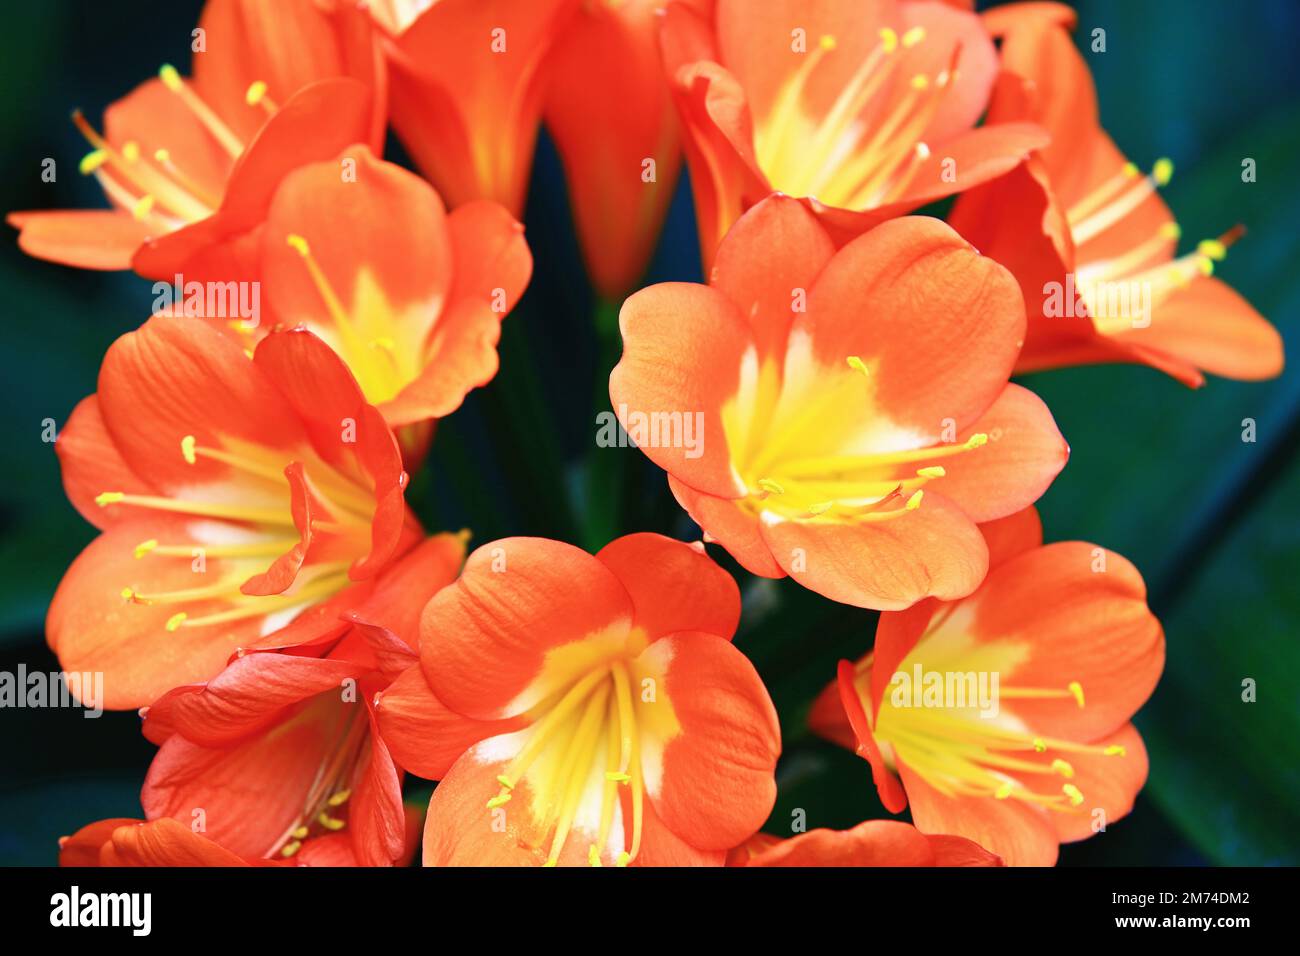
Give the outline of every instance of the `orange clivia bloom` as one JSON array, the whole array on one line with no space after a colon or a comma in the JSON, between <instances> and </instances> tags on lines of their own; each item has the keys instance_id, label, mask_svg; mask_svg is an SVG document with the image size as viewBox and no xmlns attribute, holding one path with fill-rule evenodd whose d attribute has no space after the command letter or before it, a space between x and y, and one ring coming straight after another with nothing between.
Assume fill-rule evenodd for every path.
<instances>
[{"instance_id":1,"label":"orange clivia bloom","mask_svg":"<svg viewBox=\"0 0 1300 956\"><path fill-rule=\"evenodd\" d=\"M1147 607L1145 587L1139 572L1121 556L1079 541L1043 545L1037 512L1028 510L985 527L993 565L979 591L959 602L925 601L905 611L881 615L873 651L855 664L842 660L837 679L815 703L809 721L816 732L854 750L868 761L883 804L893 813L909 807L920 831L965 836L1002 857L1008 865L1052 865L1060 843L1081 840L1128 813L1147 776L1147 760L1142 741L1129 719L1152 693L1164 665L1163 629Z\"/></svg>"},{"instance_id":2,"label":"orange clivia bloom","mask_svg":"<svg viewBox=\"0 0 1300 956\"><path fill-rule=\"evenodd\" d=\"M460 579L428 602L421 624L421 668L408 671L379 699L380 729L399 766L440 781L430 804L424 838L424 865L722 865L728 849L748 839L767 818L775 799L774 769L781 745L775 709L751 663L730 643L741 609L735 581L696 547L649 533L619 537L594 556L566 544L539 538L506 538L473 552Z\"/></svg>"},{"instance_id":3,"label":"orange clivia bloom","mask_svg":"<svg viewBox=\"0 0 1300 956\"><path fill-rule=\"evenodd\" d=\"M178 272L226 279L255 277L255 260L247 233L258 225L278 181L300 163L329 158L357 140L382 146L385 124L386 83L382 54L367 15L351 0L280 0L272 5L258 0L208 0L199 23L203 49L194 51L194 78L186 79L171 65L106 110L102 135L77 112L74 121L93 149L80 162L81 173L96 177L114 208L109 211L36 211L11 213L7 220L21 230L19 245L30 255L70 265L95 269L134 269L145 277L170 279Z\"/></svg>"},{"instance_id":4,"label":"orange clivia bloom","mask_svg":"<svg viewBox=\"0 0 1300 956\"><path fill-rule=\"evenodd\" d=\"M833 0L813 5L797 0L771 0L760 5L736 0L718 0L711 22L680 2L669 5L662 33L663 55L683 125L706 270L721 237L744 210L774 190L806 200L839 244L882 221L1006 173L1047 140L1041 128L1025 123L975 125L984 112L999 67L993 43L976 15L947 5L909 0Z\"/></svg>"},{"instance_id":5,"label":"orange clivia bloom","mask_svg":"<svg viewBox=\"0 0 1300 956\"><path fill-rule=\"evenodd\" d=\"M1070 37L1074 11L1054 3L1027 3L996 8L985 15L990 31L1002 37L1003 78L990 104L990 120L1039 122L1051 132L1052 140L1021 169L961 196L949 221L983 252L1010 267L1021 283L1030 317L1017 372L1099 362L1147 363L1190 386L1202 385L1205 372L1235 379L1257 380L1277 376L1283 367L1283 344L1277 331L1245 299L1212 274L1243 230L1237 226L1181 255L1175 255L1182 232L1157 190L1172 176L1173 163L1161 158L1146 175L1128 161L1100 126L1095 88L1087 64Z\"/></svg>"},{"instance_id":6,"label":"orange clivia bloom","mask_svg":"<svg viewBox=\"0 0 1300 956\"><path fill-rule=\"evenodd\" d=\"M515 217L521 217L543 105L546 75L543 65L554 41L578 7L578 0L436 0L428 4L386 0L375 5L371 13L387 34L385 44L390 70L392 124L419 168L453 207L474 199L490 199L502 203Z\"/></svg>"},{"instance_id":7,"label":"orange clivia bloom","mask_svg":"<svg viewBox=\"0 0 1300 956\"><path fill-rule=\"evenodd\" d=\"M260 241L262 288L269 317L256 326L218 319L250 344L278 325L302 325L327 342L345 361L366 397L394 428L444 416L457 409L468 391L489 381L498 369L496 349L502 319L518 300L531 277L532 259L520 224L498 203L473 201L448 214L435 190L418 176L377 158L360 144L322 162L303 165L284 177L270 204Z\"/></svg>"},{"instance_id":8,"label":"orange clivia bloom","mask_svg":"<svg viewBox=\"0 0 1300 956\"><path fill-rule=\"evenodd\" d=\"M149 822L128 818L111 818L88 824L72 835L60 839L59 865L63 867L184 867L229 868L261 866L303 866L346 867L358 865L347 837L337 834L308 840L291 859L270 860L242 857L224 848L210 838L171 818L162 818ZM394 865L409 865L417 847L422 817L418 811L408 806L405 810L406 844L402 857Z\"/></svg>"},{"instance_id":9,"label":"orange clivia bloom","mask_svg":"<svg viewBox=\"0 0 1300 956\"><path fill-rule=\"evenodd\" d=\"M1034 394L1008 381L1025 325L1022 298L1011 275L936 219L909 217L884 223L839 250L805 205L780 195L758 204L738 221L719 248L710 285L665 282L629 297L620 316L625 352L610 378L610 397L622 425L650 458L668 472L671 490L696 522L753 574L784 576L837 601L878 609L901 609L928 595L953 599L971 593L987 572L987 548L975 524L1005 516L1035 502L1063 466L1069 452L1048 410Z\"/></svg>"},{"instance_id":10,"label":"orange clivia bloom","mask_svg":"<svg viewBox=\"0 0 1300 956\"><path fill-rule=\"evenodd\" d=\"M103 532L69 567L55 595L46 622L48 641L66 671L104 671L105 706L114 709L141 707L178 685L212 678L238 648L301 643L334 618L301 613L312 606L340 600L351 582L370 578L421 538L420 528L404 504L405 475L397 443L376 408L367 404L346 366L323 342L304 330L281 331L262 340L251 359L235 341L191 318L154 317L110 346L101 368L98 391L77 405L56 444L67 495L78 510Z\"/></svg>"},{"instance_id":11,"label":"orange clivia bloom","mask_svg":"<svg viewBox=\"0 0 1300 956\"><path fill-rule=\"evenodd\" d=\"M144 711L143 733L161 746L144 783L141 800L148 819L172 818L189 825L201 808L204 835L229 851L246 858L289 859L302 852L317 853L316 842L343 839L346 851L360 865L388 866L402 859L407 849L400 774L376 728L372 704L377 693L417 662L416 646L421 611L429 598L456 577L464 557L464 537L444 534L427 540L385 571L335 622L332 630L310 644L280 651L255 651L239 656L210 681L174 689Z\"/></svg>"},{"instance_id":12,"label":"orange clivia bloom","mask_svg":"<svg viewBox=\"0 0 1300 956\"><path fill-rule=\"evenodd\" d=\"M761 832L729 853L726 865L738 867L899 867L1001 866L1002 859L963 837L923 834L910 824L887 820L870 820L844 831L819 828L784 839Z\"/></svg>"},{"instance_id":13,"label":"orange clivia bloom","mask_svg":"<svg viewBox=\"0 0 1300 956\"><path fill-rule=\"evenodd\" d=\"M645 271L674 189L681 161L680 133L668 84L660 65L658 18L667 0L628 0L618 3L585 3L562 35L547 65L549 84L544 119L562 156L578 235L593 284L601 294L611 299L626 295ZM707 11L713 0L689 0L698 10Z\"/></svg>"}]
</instances>

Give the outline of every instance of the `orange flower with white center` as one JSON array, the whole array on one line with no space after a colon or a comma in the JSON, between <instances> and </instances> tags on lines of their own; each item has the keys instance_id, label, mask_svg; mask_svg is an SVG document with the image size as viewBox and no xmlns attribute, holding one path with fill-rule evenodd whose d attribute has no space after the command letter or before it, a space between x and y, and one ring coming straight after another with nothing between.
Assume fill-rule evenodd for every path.
<instances>
[{"instance_id":1,"label":"orange flower with white center","mask_svg":"<svg viewBox=\"0 0 1300 956\"><path fill-rule=\"evenodd\" d=\"M396 442L377 410L367 404L347 368L324 343L304 330L277 333L262 341L251 360L233 340L194 320L156 317L110 346L101 369L98 392L79 404L56 442L66 493L80 512L104 532L71 564L47 614L47 638L65 670L105 672L105 707L139 708L177 685L211 678L238 648L301 643L319 628L333 624L332 615L302 612L341 600L350 582L372 577L421 536L403 501L406 478Z\"/></svg>"},{"instance_id":2,"label":"orange flower with white center","mask_svg":"<svg viewBox=\"0 0 1300 956\"><path fill-rule=\"evenodd\" d=\"M794 198L767 198L740 218L719 249L709 286L665 282L629 297L619 316L625 350L610 379L611 402L628 435L669 474L670 488L695 521L753 574L792 578L833 600L878 609L901 609L926 596L961 597L977 587L987 568L987 549L974 523L1005 516L1034 502L1063 467L1069 451L1040 399L1008 381L1025 323L1021 297L1011 276L937 220L911 216L884 223L837 251L816 218Z\"/></svg>"},{"instance_id":3,"label":"orange flower with white center","mask_svg":"<svg viewBox=\"0 0 1300 956\"><path fill-rule=\"evenodd\" d=\"M546 539L516 538L488 544L472 554L459 581L432 598L421 624L421 662L381 695L378 708L381 732L399 766L440 781L430 805L424 841L424 865L722 865L727 850L751 836L769 815L775 796L773 770L781 747L776 713L751 663L729 643L741 609L737 586L700 548L648 533L617 539L595 555Z\"/></svg>"},{"instance_id":4,"label":"orange flower with white center","mask_svg":"<svg viewBox=\"0 0 1300 956\"><path fill-rule=\"evenodd\" d=\"M501 205L488 201L472 201L448 214L434 189L414 174L376 158L365 146L354 146L327 161L305 165L286 176L271 202L261 237L262 284L271 319L252 329L245 322L218 320L251 343L277 325L303 325L326 341L346 362L369 403L378 407L392 427L414 425L452 413L470 390L491 380L498 367L496 348L502 320L519 298L531 277L532 259L520 225ZM421 446L418 429L399 431L404 447Z\"/></svg>"},{"instance_id":5,"label":"orange flower with white center","mask_svg":"<svg viewBox=\"0 0 1300 956\"><path fill-rule=\"evenodd\" d=\"M809 722L818 733L855 750L868 761L883 804L893 813L909 807L920 831L965 836L1004 858L1009 865L1052 865L1060 843L1085 839L1128 812L1147 775L1147 760L1140 736L1129 721L1155 687L1165 662L1163 630L1148 608L1142 576L1123 557L1079 541L1043 545L1037 513L1029 510L985 527L993 563L987 579L973 595L958 602L925 601L903 612L882 614L873 651L854 664L842 660L837 679L815 703Z\"/></svg>"},{"instance_id":6,"label":"orange flower with white center","mask_svg":"<svg viewBox=\"0 0 1300 956\"><path fill-rule=\"evenodd\" d=\"M385 77L381 53L365 12L347 0L324 4L309 0L208 0L200 21L205 50L194 53L194 79L186 79L171 65L106 110L102 135L77 111L73 121L93 149L80 162L81 173L95 176L114 208L110 211L35 211L10 213L8 221L21 230L19 244L29 255L83 268L133 269L145 277L169 280L182 269L193 279L208 273L222 279L255 275L255 261L240 238L259 223L279 178L299 164L332 157L351 142L363 141L381 147L385 128Z\"/></svg>"},{"instance_id":7,"label":"orange flower with white center","mask_svg":"<svg viewBox=\"0 0 1300 956\"><path fill-rule=\"evenodd\" d=\"M386 0L376 6L372 15L386 32L385 47L390 69L392 121L395 131L421 171L454 207L477 198L501 202L513 216L521 217L542 110L546 79L544 62L555 41L578 7L579 0L438 0L428 3Z\"/></svg>"},{"instance_id":8,"label":"orange flower with white center","mask_svg":"<svg viewBox=\"0 0 1300 956\"><path fill-rule=\"evenodd\" d=\"M1047 140L1041 128L1025 123L975 125L984 112L998 68L993 42L974 14L934 3L905 0L836 0L810 6L798 0L775 0L758 6L738 0L719 0L711 21L679 2L669 5L662 32L663 55L683 125L706 269L723 234L745 209L774 190L806 200L839 243L878 223L1007 172Z\"/></svg>"},{"instance_id":9,"label":"orange flower with white center","mask_svg":"<svg viewBox=\"0 0 1300 956\"><path fill-rule=\"evenodd\" d=\"M1018 372L1100 362L1134 362L1150 365L1189 385L1202 385L1205 372L1235 379L1255 380L1277 376L1283 368L1283 344L1277 331L1246 300L1212 274L1244 230L1239 225L1176 256L1181 230L1157 190L1169 182L1174 165L1163 157L1145 174L1126 158L1100 126L1095 88L1085 60L1069 36L1075 12L1059 4L1036 3L1001 6L985 15L990 31L1002 37L1002 57L1006 80L999 85L990 108L990 119L1039 122L1052 133L1052 142L1011 174L964 194L954 208L949 222L984 253L1007 265L1022 284L1029 316L1025 346L1017 365Z\"/></svg>"}]
</instances>

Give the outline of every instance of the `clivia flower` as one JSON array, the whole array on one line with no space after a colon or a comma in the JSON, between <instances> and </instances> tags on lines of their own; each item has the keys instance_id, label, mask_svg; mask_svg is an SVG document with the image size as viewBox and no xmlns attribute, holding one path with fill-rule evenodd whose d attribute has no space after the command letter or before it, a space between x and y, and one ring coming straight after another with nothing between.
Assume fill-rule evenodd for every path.
<instances>
[{"instance_id":1,"label":"clivia flower","mask_svg":"<svg viewBox=\"0 0 1300 956\"><path fill-rule=\"evenodd\" d=\"M60 839L59 865L63 867L183 867L228 868L263 866L301 866L340 867L357 865L347 836L337 834L308 841L292 858L275 860L241 857L185 824L168 817L148 822L129 818L110 818L86 825L72 835ZM406 847L396 866L408 865L417 847L422 817L419 811L406 806Z\"/></svg>"},{"instance_id":2,"label":"clivia flower","mask_svg":"<svg viewBox=\"0 0 1300 956\"><path fill-rule=\"evenodd\" d=\"M357 865L388 866L402 859L407 849L405 812L401 795L401 776L376 728L372 705L375 695L407 668L417 666L416 645L421 610L429 598L456 577L464 557L464 537L446 534L429 539L394 564L336 621L332 632L302 647L243 653L208 682L175 688L144 711L144 735L161 746L145 780L141 800L148 819L172 818L189 825L200 815L204 834L228 851L251 859L292 859L302 852L318 856L317 842L342 838Z\"/></svg>"},{"instance_id":3,"label":"clivia flower","mask_svg":"<svg viewBox=\"0 0 1300 956\"><path fill-rule=\"evenodd\" d=\"M56 442L66 492L76 508L103 532L72 563L55 594L46 622L48 641L66 671L104 671L105 707L119 709L145 706L176 686L212 678L238 648L301 643L333 619L301 612L339 599L352 582L371 578L423 536L404 502L405 477L397 444L377 409L366 403L349 370L325 344L305 330L280 331L262 340L251 359L234 340L193 319L155 317L111 345L101 367L98 392L79 403Z\"/></svg>"},{"instance_id":4,"label":"clivia flower","mask_svg":"<svg viewBox=\"0 0 1300 956\"><path fill-rule=\"evenodd\" d=\"M705 532L755 575L784 576L837 601L877 609L901 609L928 595L953 599L973 592L987 569L987 548L975 524L1009 515L1036 501L1063 466L1069 452L1048 410L1034 394L1008 381L1025 325L1022 298L1011 275L937 220L912 216L884 223L839 250L811 213L793 198L774 196L755 206L734 226L719 249L710 284L665 283L641 290L625 302L620 318L625 352L610 378L610 398L625 429L632 433L636 418L658 423L642 450L668 473L673 494ZM688 418L701 422L689 444L669 426Z\"/></svg>"},{"instance_id":5,"label":"clivia flower","mask_svg":"<svg viewBox=\"0 0 1300 956\"><path fill-rule=\"evenodd\" d=\"M377 708L381 732L399 766L440 781L430 804L424 839L424 865L722 865L727 851L750 837L767 818L775 798L774 768L781 746L774 708L753 666L730 642L741 611L737 585L700 548L652 534L634 534L614 540L596 555L548 539L512 538L485 545L471 555L458 582L433 596L420 623L420 668L410 670L381 695Z\"/></svg>"},{"instance_id":6,"label":"clivia flower","mask_svg":"<svg viewBox=\"0 0 1300 956\"><path fill-rule=\"evenodd\" d=\"M278 325L302 325L323 339L344 359L369 403L376 406L394 429L444 416L457 408L468 391L491 380L498 367L496 348L502 319L518 300L530 278L533 262L520 224L499 204L484 200L467 203L448 214L434 189L416 175L377 158L360 144L322 162L303 165L285 177L271 201L261 239L262 290L270 317L254 328L243 322L218 321L251 344Z\"/></svg>"},{"instance_id":7,"label":"clivia flower","mask_svg":"<svg viewBox=\"0 0 1300 956\"><path fill-rule=\"evenodd\" d=\"M923 832L964 836L1003 858L1008 865L1052 865L1061 843L1085 839L1126 814L1146 779L1148 758L1130 718L1152 693L1164 665L1162 626L1149 610L1141 574L1121 556L1079 541L1043 545L1037 512L1029 510L984 527L993 560L989 575L976 593L957 602L924 601L905 611L881 615L873 651L855 663L841 661L837 679L814 704L809 723L819 734L852 749L869 762L883 805L895 814L910 806L914 824ZM927 691L918 701L913 676L920 672ZM975 689L983 681L989 700Z\"/></svg>"},{"instance_id":8,"label":"clivia flower","mask_svg":"<svg viewBox=\"0 0 1300 956\"><path fill-rule=\"evenodd\" d=\"M1244 230L1237 226L1181 255L1174 255L1182 232L1157 191L1169 181L1174 165L1160 158L1146 174L1126 159L1100 125L1095 88L1087 65L1068 33L1075 20L1073 11L1056 3L1035 3L1000 6L985 15L990 31L1003 37L1001 50L1006 79L998 87L989 110L990 120L1039 122L1050 131L1053 140L1022 168L961 196L950 217L951 224L980 250L1009 267L1021 283L1030 315L1018 372L1100 362L1147 363L1190 386L1202 385L1205 372L1248 381L1276 376L1283 368L1283 346L1278 332L1243 298L1212 273Z\"/></svg>"},{"instance_id":9,"label":"clivia flower","mask_svg":"<svg viewBox=\"0 0 1300 956\"><path fill-rule=\"evenodd\" d=\"M435 0L429 3L383 0L373 6L372 15L386 33L384 42L389 68L392 119L395 131L419 168L453 208L476 198L501 202L513 216L521 217L542 112L546 75L543 65L555 39L576 10L579 0Z\"/></svg>"},{"instance_id":10,"label":"clivia flower","mask_svg":"<svg viewBox=\"0 0 1300 956\"><path fill-rule=\"evenodd\" d=\"M736 867L906 867L1001 866L1002 859L963 837L923 834L910 824L888 820L870 820L844 831L819 828L782 839L766 833L759 833L729 853L726 865Z\"/></svg>"},{"instance_id":11,"label":"clivia flower","mask_svg":"<svg viewBox=\"0 0 1300 956\"><path fill-rule=\"evenodd\" d=\"M312 0L209 0L199 24L204 48L194 52L194 78L186 79L171 65L106 110L102 135L77 111L73 121L93 149L80 161L80 172L96 177L114 209L11 212L7 220L21 230L19 244L29 255L90 269L132 269L149 278L170 279L179 272L229 279L255 277L255 260L244 235L258 225L278 181L301 163L330 158L352 142L382 146L385 123L385 77L382 57L367 15L349 0L321 4Z\"/></svg>"},{"instance_id":12,"label":"clivia flower","mask_svg":"<svg viewBox=\"0 0 1300 956\"><path fill-rule=\"evenodd\" d=\"M1030 123L976 124L984 112L999 67L993 44L976 15L942 4L909 0L838 0L812 5L796 0L772 0L761 5L738 0L718 0L712 21L679 2L669 5L662 32L663 55L684 129L706 270L723 235L744 210L774 190L805 200L839 244L882 221L1006 173L1047 140L1042 130Z\"/></svg>"},{"instance_id":13,"label":"clivia flower","mask_svg":"<svg viewBox=\"0 0 1300 956\"><path fill-rule=\"evenodd\" d=\"M681 160L681 142L674 105L659 57L658 21L667 0L628 0L617 3L584 3L563 32L546 66L550 81L545 105L545 122L563 159L576 228L592 282L601 294L612 299L627 295L647 267L676 181ZM713 0L690 0L703 13Z\"/></svg>"}]
</instances>

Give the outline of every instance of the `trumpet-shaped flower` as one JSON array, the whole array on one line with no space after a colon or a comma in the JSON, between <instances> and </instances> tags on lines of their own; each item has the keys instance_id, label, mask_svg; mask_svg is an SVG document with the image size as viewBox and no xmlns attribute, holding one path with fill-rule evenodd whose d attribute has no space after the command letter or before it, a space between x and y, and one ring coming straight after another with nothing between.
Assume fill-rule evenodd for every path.
<instances>
[{"instance_id":1,"label":"trumpet-shaped flower","mask_svg":"<svg viewBox=\"0 0 1300 956\"><path fill-rule=\"evenodd\" d=\"M1012 276L935 219L912 217L886 222L836 252L830 237L802 203L780 196L767 199L745 215L722 242L709 286L670 282L645 289L626 300L620 318L625 352L610 378L610 396L622 425L650 458L666 470L676 498L700 526L754 574L791 577L838 602L894 610L931 595L950 599L970 594L986 574L988 550L974 523L1000 518L1034 502L1064 465L1068 451L1047 409L1032 393L1008 382L1025 324L1021 297Z\"/></svg>"},{"instance_id":2,"label":"trumpet-shaped flower","mask_svg":"<svg viewBox=\"0 0 1300 956\"><path fill-rule=\"evenodd\" d=\"M454 207L477 198L500 201L515 217L521 216L543 105L546 76L543 64L557 37L578 7L578 0L440 0L426 5L392 0L378 5L372 14L388 34L385 44L390 70L393 127L420 169Z\"/></svg>"},{"instance_id":3,"label":"trumpet-shaped flower","mask_svg":"<svg viewBox=\"0 0 1300 956\"><path fill-rule=\"evenodd\" d=\"M518 299L531 276L532 260L520 226L503 207L488 201L471 202L447 214L437 193L421 178L374 157L365 146L355 146L326 161L304 165L284 178L270 205L261 238L263 290L272 319L253 328L241 321L228 324L250 344L278 324L304 326L326 341L345 361L367 398L394 428L443 416L457 408L468 391L489 381L497 370L496 347L501 321Z\"/></svg>"},{"instance_id":4,"label":"trumpet-shaped flower","mask_svg":"<svg viewBox=\"0 0 1300 956\"><path fill-rule=\"evenodd\" d=\"M894 813L909 807L920 831L963 836L1000 856L1010 865L1052 865L1061 843L1085 839L1127 813L1146 778L1148 760L1140 737L1129 720L1154 689L1164 664L1162 627L1148 609L1142 577L1123 557L1079 541L1042 545L1037 513L1030 509L985 527L994 566L977 592L958 602L925 601L905 611L881 615L874 650L856 663L841 661L837 679L815 704L809 721L815 731L854 750L869 762L883 804Z\"/></svg>"},{"instance_id":5,"label":"trumpet-shaped flower","mask_svg":"<svg viewBox=\"0 0 1300 956\"><path fill-rule=\"evenodd\" d=\"M66 670L105 672L105 706L115 709L145 706L175 686L212 678L237 648L298 643L332 619L302 611L338 598L351 582L371 578L420 538L420 530L404 504L405 475L396 441L378 411L367 403L347 368L323 342L304 330L281 331L261 341L251 359L234 341L201 322L157 316L111 345L101 368L98 392L79 403L56 443L67 495L80 512L103 532L69 567L46 617L48 641Z\"/></svg>"},{"instance_id":6,"label":"trumpet-shaped flower","mask_svg":"<svg viewBox=\"0 0 1300 956\"><path fill-rule=\"evenodd\" d=\"M774 190L805 199L839 243L878 223L1007 172L1047 140L1041 128L1025 123L975 125L985 110L998 67L994 46L975 14L936 3L905 0L839 0L811 5L793 0L776 0L758 5L738 0L719 0L711 21L682 4L669 5L662 33L663 55L683 125L706 267L726 230L744 210Z\"/></svg>"},{"instance_id":7,"label":"trumpet-shaped flower","mask_svg":"<svg viewBox=\"0 0 1300 956\"><path fill-rule=\"evenodd\" d=\"M744 844L732 850L727 859L727 866L758 867L874 867L1001 866L1001 859L968 839L952 836L923 834L910 824L886 820L869 820L843 831L819 828L784 839L765 833L758 833Z\"/></svg>"},{"instance_id":8,"label":"trumpet-shaped flower","mask_svg":"<svg viewBox=\"0 0 1300 956\"><path fill-rule=\"evenodd\" d=\"M471 555L460 579L430 600L421 623L421 666L400 678L378 701L380 728L399 766L441 781L431 801L424 839L425 865L722 865L727 850L749 838L769 815L775 796L773 773L780 746L777 716L753 665L729 643L741 608L737 586L700 548L652 534L634 534L613 541L595 556L550 539L514 538L483 546Z\"/></svg>"},{"instance_id":9,"label":"trumpet-shaped flower","mask_svg":"<svg viewBox=\"0 0 1300 956\"><path fill-rule=\"evenodd\" d=\"M1051 132L1052 141L1019 170L961 196L949 221L986 254L1009 266L1023 286L1029 317L1025 346L1017 366L1018 372L1105 361L1146 363L1193 387L1202 384L1204 372L1239 379L1264 379L1281 373L1284 351L1279 334L1247 301L1212 273L1244 230L1237 226L1176 255L1182 231L1158 192L1174 172L1171 161L1160 158L1146 174L1126 159L1099 124L1096 93L1088 67L1069 35L1074 12L1055 3L1034 3L1003 6L987 13L989 29L1002 37L1003 78L990 107L990 119L1039 122Z\"/></svg>"},{"instance_id":10,"label":"trumpet-shaped flower","mask_svg":"<svg viewBox=\"0 0 1300 956\"><path fill-rule=\"evenodd\" d=\"M350 0L286 0L269 5L258 0L208 0L199 25L204 46L194 54L194 78L186 79L171 65L107 109L101 134L77 111L73 121L93 149L80 161L80 171L97 179L114 209L107 211L33 211L11 213L7 221L20 229L19 246L34 256L86 269L133 269L146 277L170 280L178 272L224 280L256 277L256 260L247 233L259 224L279 180L298 164L332 157L350 143L362 141L381 147L385 122L385 76L381 52L368 17Z\"/></svg>"},{"instance_id":11,"label":"trumpet-shaped flower","mask_svg":"<svg viewBox=\"0 0 1300 956\"><path fill-rule=\"evenodd\" d=\"M148 819L172 818L190 824L201 813L204 834L228 851L247 858L291 859L318 840L343 835L350 854L361 865L392 865L406 853L405 816L401 796L401 777L376 729L372 705L375 695L415 662L419 616L428 598L454 579L464 558L464 537L444 534L427 540L357 592L333 630L302 647L242 654L210 681L174 689L144 711L144 734L160 746L140 796Z\"/></svg>"},{"instance_id":12,"label":"trumpet-shaped flower","mask_svg":"<svg viewBox=\"0 0 1300 956\"><path fill-rule=\"evenodd\" d=\"M680 134L671 95L660 64L657 21L667 0L630 0L622 3L584 3L560 38L547 64L549 84L544 117L563 159L577 230L592 281L601 294L613 299L628 294L647 266L676 181L681 159ZM711 0L690 0L697 9L706 10Z\"/></svg>"}]
</instances>

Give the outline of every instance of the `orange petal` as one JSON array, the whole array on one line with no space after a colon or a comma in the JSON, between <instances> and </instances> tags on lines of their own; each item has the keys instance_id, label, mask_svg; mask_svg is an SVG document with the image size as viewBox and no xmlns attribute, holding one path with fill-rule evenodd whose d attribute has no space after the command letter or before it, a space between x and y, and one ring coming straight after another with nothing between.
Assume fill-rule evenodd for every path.
<instances>
[{"instance_id":1,"label":"orange petal","mask_svg":"<svg viewBox=\"0 0 1300 956\"><path fill-rule=\"evenodd\" d=\"M763 536L757 516L734 499L722 498L699 492L669 475L668 480L670 489L678 502L709 537L720 544L747 570L754 574L772 578L785 577L785 572L775 559Z\"/></svg>"},{"instance_id":2,"label":"orange petal","mask_svg":"<svg viewBox=\"0 0 1300 956\"><path fill-rule=\"evenodd\" d=\"M171 819L160 819L144 823L123 825L114 830L110 839L101 852L99 865L107 867L241 867L256 865L220 846L212 840L191 830L189 826Z\"/></svg>"},{"instance_id":3,"label":"orange petal","mask_svg":"<svg viewBox=\"0 0 1300 956\"><path fill-rule=\"evenodd\" d=\"M112 271L131 268L132 256L153 231L152 227L138 221L130 214L122 211L87 210L83 211L35 211L10 213L5 221L21 231L18 240L21 250L34 257L74 267Z\"/></svg>"},{"instance_id":4,"label":"orange petal","mask_svg":"<svg viewBox=\"0 0 1300 956\"><path fill-rule=\"evenodd\" d=\"M1041 520L1036 507L1030 506L1006 517L983 523L979 526L989 548L991 569L1021 554L1042 546L1043 540Z\"/></svg>"},{"instance_id":5,"label":"orange petal","mask_svg":"<svg viewBox=\"0 0 1300 956\"><path fill-rule=\"evenodd\" d=\"M688 632L671 635L653 643L633 663L635 677L657 679L659 698L670 707L677 729L669 738L656 741L663 751L660 779L647 770L646 784L648 794L665 826L689 845L706 850L726 850L752 835L770 814L777 793L773 773L780 750L780 732L776 713L761 680L749 660L726 640L710 634ZM655 735L658 717L646 717L658 704L641 702L638 724L646 735Z\"/></svg>"},{"instance_id":6,"label":"orange petal","mask_svg":"<svg viewBox=\"0 0 1300 956\"><path fill-rule=\"evenodd\" d=\"M700 631L731 640L739 620L741 608L739 589L731 575L709 559L701 545L690 545L653 533L639 533L618 538L599 551L596 556L622 583L632 600L635 626L643 630L651 640L679 631Z\"/></svg>"},{"instance_id":7,"label":"orange petal","mask_svg":"<svg viewBox=\"0 0 1300 956\"><path fill-rule=\"evenodd\" d=\"M860 607L887 610L902 609L929 595L949 599L965 596L977 587L988 569L987 547L974 525L961 509L936 492L927 492L920 508L885 520L848 523L829 521L780 521L762 524L761 531L775 559L790 576L804 586L831 599Z\"/></svg>"},{"instance_id":8,"label":"orange petal","mask_svg":"<svg viewBox=\"0 0 1300 956\"><path fill-rule=\"evenodd\" d=\"M117 503L101 507L95 503L95 497L105 490L116 490L136 494L154 494L153 487L137 476L125 462L105 424L95 394L79 402L58 434L55 447L60 463L65 492L72 503L87 521L101 529L131 512L130 508Z\"/></svg>"},{"instance_id":9,"label":"orange petal","mask_svg":"<svg viewBox=\"0 0 1300 956\"><path fill-rule=\"evenodd\" d=\"M458 582L434 595L421 620L421 660L423 672L437 698L458 714L485 720L514 716L536 703L544 692L533 683L540 676L547 682L570 676L568 666L543 670L550 652L581 656L590 651L596 658L581 657L590 664L616 645L620 650L633 616L632 599L614 574L596 558L573 546L541 538L507 538L483 546L472 553ZM608 646L593 642L598 635L608 639Z\"/></svg>"},{"instance_id":10,"label":"orange petal","mask_svg":"<svg viewBox=\"0 0 1300 956\"><path fill-rule=\"evenodd\" d=\"M725 497L739 497L744 491L731 462L721 415L723 405L737 392L743 354L754 345L748 328L736 305L718 290L687 283L662 283L637 292L624 303L619 319L625 351L610 377L610 395L618 420L651 460L697 490ZM690 425L692 442L687 443L686 425Z\"/></svg>"}]
</instances>

